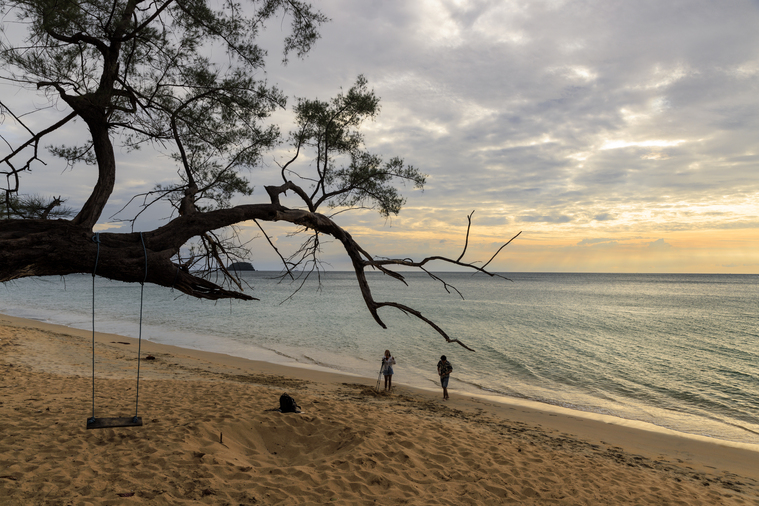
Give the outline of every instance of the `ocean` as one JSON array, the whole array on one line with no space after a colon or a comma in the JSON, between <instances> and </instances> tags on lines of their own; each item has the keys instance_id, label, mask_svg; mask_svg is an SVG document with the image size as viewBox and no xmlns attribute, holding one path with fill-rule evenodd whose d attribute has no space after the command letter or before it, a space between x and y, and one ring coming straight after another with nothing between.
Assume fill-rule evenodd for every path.
<instances>
[{"instance_id":1,"label":"ocean","mask_svg":"<svg viewBox=\"0 0 759 506\"><path fill-rule=\"evenodd\" d=\"M142 337L151 341L277 363L329 370L370 378L378 378L383 351L388 348L397 360L393 383L439 390L435 364L443 353L455 367L449 388L452 396L466 394L519 399L642 422L684 433L743 443L759 444L759 275L507 273L508 280L467 273L438 273L461 292L463 298L421 272L404 273L409 286L378 273L368 274L375 300L401 302L419 311L476 351L447 342L425 323L390 307L379 310L388 330L378 327L365 307L355 278L350 272L326 272L304 284L278 281L274 272L248 272L244 276L250 287L245 290L261 301L201 301L164 288L145 284ZM85 329L92 327L93 280L90 274L16 280L0 286L0 313ZM94 284L95 330L135 337L139 336L140 286L97 278Z\"/></svg>"}]
</instances>

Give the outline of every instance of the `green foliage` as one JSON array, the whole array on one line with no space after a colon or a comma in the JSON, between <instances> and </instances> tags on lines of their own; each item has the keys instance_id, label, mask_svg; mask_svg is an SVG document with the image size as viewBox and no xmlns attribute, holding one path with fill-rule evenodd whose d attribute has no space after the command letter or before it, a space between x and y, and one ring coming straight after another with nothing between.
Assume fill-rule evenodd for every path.
<instances>
[{"instance_id":1,"label":"green foliage","mask_svg":"<svg viewBox=\"0 0 759 506\"><path fill-rule=\"evenodd\" d=\"M63 206L64 201L59 198L47 198L37 195L24 195L18 196L6 194L6 198L0 199L0 219L57 219L70 217L73 213L73 209Z\"/></svg>"},{"instance_id":2,"label":"green foliage","mask_svg":"<svg viewBox=\"0 0 759 506\"><path fill-rule=\"evenodd\" d=\"M94 154L92 151L92 144L90 143L83 146L67 146L63 145L59 146L48 146L48 150L54 155L65 160L69 169L79 162L83 162L88 165L96 165L96 160Z\"/></svg>"},{"instance_id":3,"label":"green foliage","mask_svg":"<svg viewBox=\"0 0 759 506\"><path fill-rule=\"evenodd\" d=\"M52 103L62 100L92 126L93 122L118 134L128 151L146 144L168 151L179 164L184 187L174 188L180 192L197 184L207 209L227 205L232 192L251 193L247 182L236 172L260 163L261 154L276 144L279 134L278 128L264 123L273 110L285 106L285 95L259 78L267 51L256 43L256 37L269 19L290 18L291 31L284 41L283 53L303 56L318 38L318 27L328 19L300 0L249 0L243 3L231 1L193 0L21 0L13 2L0 1L0 15L7 18L13 13L29 29L24 45L12 45L8 39L0 39L0 74L18 82L33 85L46 94ZM55 146L49 150L71 165L79 161L94 162L91 143L84 146ZM221 49L227 57L218 58Z\"/></svg>"},{"instance_id":4,"label":"green foliage","mask_svg":"<svg viewBox=\"0 0 759 506\"><path fill-rule=\"evenodd\" d=\"M314 163L318 174L310 198L314 208L325 202L331 207L369 207L378 210L382 216L397 215L405 201L393 185L396 180L412 183L415 188L422 189L427 176L397 157L385 163L380 156L370 153L364 149L364 136L358 131L364 120L373 119L380 113L379 99L369 87L365 76L359 76L355 84L345 93L340 93L330 101L299 99L295 107L297 131L291 133L291 139L298 152L302 149L309 149L315 153Z\"/></svg>"},{"instance_id":5,"label":"green foliage","mask_svg":"<svg viewBox=\"0 0 759 506\"><path fill-rule=\"evenodd\" d=\"M154 186L155 194L170 201L181 212L188 212L188 198L195 210L203 211L229 206L234 195L251 195L252 188L241 172L260 163L262 155L279 141L278 127L264 123L274 110L286 106L285 94L259 77L267 53L255 40L267 20L283 14L291 20L291 32L284 41L284 57L292 53L302 57L319 37L317 29L327 18L299 0L250 0L246 2L199 0L22 0L0 4L2 14L13 12L28 26L28 37L24 46L12 46L6 41L0 42L0 62L6 65L4 73L21 82L35 85L54 101L62 100L87 123L91 131L107 129L112 138L120 138L128 151L147 145L166 150L179 167L179 182ZM332 207L372 207L386 217L399 212L405 201L393 185L399 180L422 189L426 176L397 157L387 161L365 149L361 125L379 115L379 99L361 75L353 86L329 101L299 99L295 106L297 130L291 137L297 148L313 152L317 174L305 178L313 182L308 206L315 211L322 203ZM92 141L80 146L49 146L53 154L64 159L69 166L82 161L101 164ZM224 59L214 58L221 48L227 53Z\"/></svg>"}]
</instances>

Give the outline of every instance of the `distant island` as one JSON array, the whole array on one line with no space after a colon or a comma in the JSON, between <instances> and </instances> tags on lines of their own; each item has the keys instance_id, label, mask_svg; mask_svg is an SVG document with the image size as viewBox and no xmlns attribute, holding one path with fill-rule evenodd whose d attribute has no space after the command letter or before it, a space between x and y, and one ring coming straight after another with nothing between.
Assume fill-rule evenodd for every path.
<instances>
[{"instance_id":1,"label":"distant island","mask_svg":"<svg viewBox=\"0 0 759 506\"><path fill-rule=\"evenodd\" d=\"M255 269L251 263L247 262L234 262L228 266L228 270L241 271L255 271Z\"/></svg>"}]
</instances>

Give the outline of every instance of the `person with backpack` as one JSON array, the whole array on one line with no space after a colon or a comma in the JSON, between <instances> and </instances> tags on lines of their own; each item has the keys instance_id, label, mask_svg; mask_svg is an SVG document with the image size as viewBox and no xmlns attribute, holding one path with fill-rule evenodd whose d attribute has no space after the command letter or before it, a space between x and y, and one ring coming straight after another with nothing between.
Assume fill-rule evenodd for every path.
<instances>
[{"instance_id":1,"label":"person with backpack","mask_svg":"<svg viewBox=\"0 0 759 506\"><path fill-rule=\"evenodd\" d=\"M396 364L396 362L394 358L391 354L389 350L386 350L382 359L382 372L384 376L385 380L385 391L389 391L392 386L392 376L394 373L392 366Z\"/></svg>"},{"instance_id":2,"label":"person with backpack","mask_svg":"<svg viewBox=\"0 0 759 506\"><path fill-rule=\"evenodd\" d=\"M450 375L453 370L452 365L447 360L446 356L442 355L437 365L437 370L440 377L441 383L443 390L443 399L448 401L449 397L447 389Z\"/></svg>"}]
</instances>

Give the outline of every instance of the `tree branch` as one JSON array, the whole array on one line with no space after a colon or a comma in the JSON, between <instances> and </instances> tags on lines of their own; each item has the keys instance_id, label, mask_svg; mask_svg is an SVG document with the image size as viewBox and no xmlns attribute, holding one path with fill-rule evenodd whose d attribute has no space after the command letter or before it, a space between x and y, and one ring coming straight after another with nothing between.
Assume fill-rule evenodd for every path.
<instances>
[{"instance_id":1,"label":"tree branch","mask_svg":"<svg viewBox=\"0 0 759 506\"><path fill-rule=\"evenodd\" d=\"M33 144L34 146L34 155L27 160L23 168L19 169L14 169L10 172L16 173L24 170L29 167L32 161L36 159L39 160L37 153L39 142L44 136L58 129L73 119L78 115L74 111L64 118L47 128L32 136L32 137L19 147L0 160L0 163L5 163L10 165L8 162L24 149Z\"/></svg>"},{"instance_id":2,"label":"tree branch","mask_svg":"<svg viewBox=\"0 0 759 506\"><path fill-rule=\"evenodd\" d=\"M467 216L468 223L466 235L465 240L465 244L463 250L461 254L457 260L457 262L461 260L464 256L466 252L467 246L468 248L468 242L471 225L471 218L474 213L474 211Z\"/></svg>"},{"instance_id":3,"label":"tree branch","mask_svg":"<svg viewBox=\"0 0 759 506\"><path fill-rule=\"evenodd\" d=\"M286 221L335 238L341 242L352 263L364 301L371 315L380 326L387 328L377 312L382 307L392 307L417 318L430 326L449 342L455 342L468 349L472 349L451 336L417 310L394 302L378 302L374 300L365 273L367 267L378 268L397 279L403 280L401 275L385 268L389 264L418 267L442 283L439 278L422 267L430 261L439 260L455 264L494 276L481 267L440 256L429 257L417 263L409 259L373 260L355 241L350 234L327 217L318 213L288 208L272 203L242 205L231 208L180 216L162 227L150 232L125 234L100 233L99 251L88 228L66 220L11 220L0 222L0 282L27 276L57 275L91 272L99 254L98 275L126 282L147 282L176 289L191 296L208 299L234 298L254 301L253 297L238 291L227 290L216 284L192 274L185 268L172 262L182 246L193 237L204 236L211 231L249 220L264 221ZM143 241L148 254L148 273L145 277ZM216 258L222 268L223 264L217 254ZM447 290L451 286L443 282Z\"/></svg>"}]
</instances>

